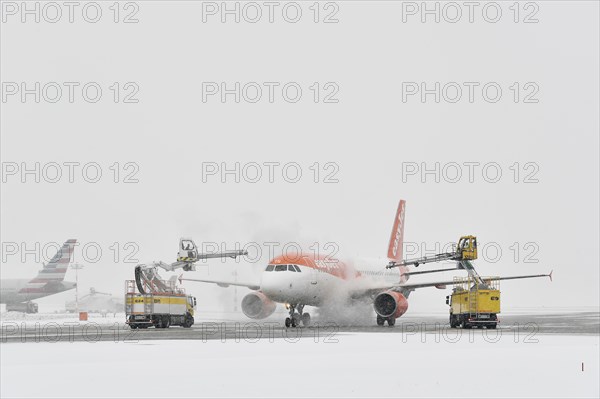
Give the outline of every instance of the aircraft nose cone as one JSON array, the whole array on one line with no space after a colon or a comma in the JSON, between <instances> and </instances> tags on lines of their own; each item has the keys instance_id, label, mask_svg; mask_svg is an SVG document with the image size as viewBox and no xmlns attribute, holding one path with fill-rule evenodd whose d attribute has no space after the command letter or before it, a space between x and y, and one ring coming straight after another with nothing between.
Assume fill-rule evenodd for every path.
<instances>
[{"instance_id":1,"label":"aircraft nose cone","mask_svg":"<svg viewBox=\"0 0 600 399\"><path fill-rule=\"evenodd\" d=\"M263 279L261 283L261 291L267 295L270 295L277 292L277 285L269 278L263 278Z\"/></svg>"},{"instance_id":2,"label":"aircraft nose cone","mask_svg":"<svg viewBox=\"0 0 600 399\"><path fill-rule=\"evenodd\" d=\"M268 272L264 274L261 283L261 291L273 300L280 302L284 302L293 301L301 292L300 287L295 280L295 273L281 271L279 272Z\"/></svg>"}]
</instances>

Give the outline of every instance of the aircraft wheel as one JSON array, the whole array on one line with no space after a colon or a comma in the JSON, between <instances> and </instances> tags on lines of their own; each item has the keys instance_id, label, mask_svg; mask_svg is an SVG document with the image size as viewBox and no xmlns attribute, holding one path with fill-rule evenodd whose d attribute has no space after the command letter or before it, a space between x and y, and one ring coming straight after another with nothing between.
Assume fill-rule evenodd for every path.
<instances>
[{"instance_id":1,"label":"aircraft wheel","mask_svg":"<svg viewBox=\"0 0 600 399\"><path fill-rule=\"evenodd\" d=\"M377 316L377 325L379 326L383 326L385 322L385 320L382 316L378 315Z\"/></svg>"},{"instance_id":2,"label":"aircraft wheel","mask_svg":"<svg viewBox=\"0 0 600 399\"><path fill-rule=\"evenodd\" d=\"M301 316L302 324L304 327L308 327L310 325L311 319L311 318L309 313L303 313L302 318Z\"/></svg>"},{"instance_id":3,"label":"aircraft wheel","mask_svg":"<svg viewBox=\"0 0 600 399\"><path fill-rule=\"evenodd\" d=\"M302 320L302 318L299 313L294 313L292 317L292 326L295 327L300 325Z\"/></svg>"},{"instance_id":4,"label":"aircraft wheel","mask_svg":"<svg viewBox=\"0 0 600 399\"><path fill-rule=\"evenodd\" d=\"M288 328L291 326L291 320L288 316L285 320L285 327Z\"/></svg>"},{"instance_id":5,"label":"aircraft wheel","mask_svg":"<svg viewBox=\"0 0 600 399\"><path fill-rule=\"evenodd\" d=\"M388 323L389 328L390 327L393 327L395 325L396 319L393 317L391 317L387 319Z\"/></svg>"}]
</instances>

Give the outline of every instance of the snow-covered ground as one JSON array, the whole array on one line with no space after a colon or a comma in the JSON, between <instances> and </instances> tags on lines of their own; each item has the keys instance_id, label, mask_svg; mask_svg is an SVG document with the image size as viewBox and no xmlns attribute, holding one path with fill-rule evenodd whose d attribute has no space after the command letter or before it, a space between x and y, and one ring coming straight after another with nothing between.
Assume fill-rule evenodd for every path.
<instances>
[{"instance_id":1,"label":"snow-covered ground","mask_svg":"<svg viewBox=\"0 0 600 399\"><path fill-rule=\"evenodd\" d=\"M0 324L7 322L20 324L23 323L28 326L39 322L50 321L55 322L60 324L66 322L79 322L77 314L57 311L52 313L47 313L27 314L20 312L0 312ZM588 307L575 307L529 308L525 307L508 309L502 312L500 317L511 315L533 315L548 314L546 315L591 312L599 313L599 308L595 306ZM207 311L196 312L196 318L198 323L205 321L215 321L232 320L244 322L252 321L239 312ZM107 313L105 316L98 313L88 313L88 322L92 322L101 325L112 325L116 322L121 324L125 324L125 314L121 312L116 313ZM439 311L432 311L424 313L416 312L408 312L402 319L437 316L447 318L448 313L447 308ZM287 315L283 308L279 308L267 321L281 321ZM79 324L85 324L84 321Z\"/></svg>"},{"instance_id":2,"label":"snow-covered ground","mask_svg":"<svg viewBox=\"0 0 600 399\"><path fill-rule=\"evenodd\" d=\"M524 337L503 336L497 343L489 337L486 341L481 330L473 332L471 343L467 333L454 343L450 336L436 341L434 334L424 335L355 333L303 338L297 341L290 339L263 339L256 342L249 340L207 340L118 342L5 344L1 345L1 397L195 397L200 396L299 397L316 396L355 397L360 396L445 397L449 396L472 397L599 397L599 336L535 336L536 342L526 343Z\"/></svg>"},{"instance_id":3,"label":"snow-covered ground","mask_svg":"<svg viewBox=\"0 0 600 399\"><path fill-rule=\"evenodd\" d=\"M27 314L20 312L6 312L0 314L0 321L1 325L8 323L12 324L16 323L20 325L23 323L27 326L35 325L37 323L52 322L60 324L77 322L81 324L90 323L95 323L101 325L111 325L116 322L125 324L125 313L108 313L105 315L98 313L88 313L88 321L79 321L79 315L74 313L68 313L64 312L60 313L47 313Z\"/></svg>"}]
</instances>

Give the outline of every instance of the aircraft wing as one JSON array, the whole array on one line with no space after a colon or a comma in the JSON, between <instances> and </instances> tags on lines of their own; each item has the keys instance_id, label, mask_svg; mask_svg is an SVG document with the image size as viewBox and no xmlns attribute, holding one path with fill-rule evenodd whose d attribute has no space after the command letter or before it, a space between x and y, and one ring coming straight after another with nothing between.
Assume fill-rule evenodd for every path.
<instances>
[{"instance_id":1,"label":"aircraft wing","mask_svg":"<svg viewBox=\"0 0 600 399\"><path fill-rule=\"evenodd\" d=\"M441 281L439 282L420 283L408 284L400 284L396 286L391 288L393 290L397 288L408 290L413 290L418 288L433 287L442 287L448 285L453 285L457 282L453 281ZM483 278L484 281L498 281L503 280L524 279L529 278L548 277L552 278L552 272L548 274L526 275L520 276L496 277L492 278Z\"/></svg>"},{"instance_id":2,"label":"aircraft wing","mask_svg":"<svg viewBox=\"0 0 600 399\"><path fill-rule=\"evenodd\" d=\"M235 282L218 280L200 279L196 279L184 278L180 276L179 279L180 283L183 281L191 281L208 283L212 283L225 288L229 286L237 286L246 287L252 290L259 290L261 285L249 283Z\"/></svg>"},{"instance_id":3,"label":"aircraft wing","mask_svg":"<svg viewBox=\"0 0 600 399\"><path fill-rule=\"evenodd\" d=\"M443 281L406 284L398 284L371 288L361 291L355 291L352 295L353 298L357 298L375 295L386 290L390 290L400 292L409 292L419 288L434 287L445 289L447 285L453 285L457 282L453 280ZM508 280L532 278L549 277L552 281L552 271L548 274L525 275L519 276L496 277L490 278L483 278L484 281L493 281Z\"/></svg>"}]
</instances>

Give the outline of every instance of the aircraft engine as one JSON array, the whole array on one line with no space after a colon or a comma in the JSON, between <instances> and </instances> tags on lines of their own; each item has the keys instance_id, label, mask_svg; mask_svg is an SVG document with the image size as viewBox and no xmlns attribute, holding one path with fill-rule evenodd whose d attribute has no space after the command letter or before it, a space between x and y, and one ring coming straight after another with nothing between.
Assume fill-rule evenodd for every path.
<instances>
[{"instance_id":1,"label":"aircraft engine","mask_svg":"<svg viewBox=\"0 0 600 399\"><path fill-rule=\"evenodd\" d=\"M374 301L374 309L379 316L386 318L392 317L397 318L403 315L408 310L408 301L401 293L393 291L386 291L377 295Z\"/></svg>"},{"instance_id":2,"label":"aircraft engine","mask_svg":"<svg viewBox=\"0 0 600 399\"><path fill-rule=\"evenodd\" d=\"M252 319L261 319L265 318L269 316L274 312L276 307L276 303L271 300L267 297L261 292L253 292L246 295L242 300L241 306L244 314L248 317Z\"/></svg>"}]
</instances>

